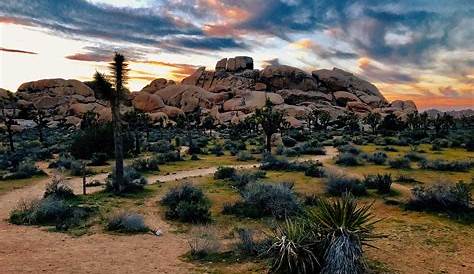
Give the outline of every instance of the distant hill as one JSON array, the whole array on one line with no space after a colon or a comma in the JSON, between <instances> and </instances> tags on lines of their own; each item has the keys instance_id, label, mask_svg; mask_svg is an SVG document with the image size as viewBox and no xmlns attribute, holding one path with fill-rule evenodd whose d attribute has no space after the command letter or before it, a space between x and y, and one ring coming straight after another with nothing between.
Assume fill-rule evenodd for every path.
<instances>
[{"instance_id":1,"label":"distant hill","mask_svg":"<svg viewBox=\"0 0 474 274\"><path fill-rule=\"evenodd\" d=\"M474 116L474 109L455 110L451 111L442 111L435 109L431 109L424 111L431 117L435 117L438 115L436 114L441 114L446 113L456 118L459 118L463 116L469 117L470 116Z\"/></svg>"}]
</instances>

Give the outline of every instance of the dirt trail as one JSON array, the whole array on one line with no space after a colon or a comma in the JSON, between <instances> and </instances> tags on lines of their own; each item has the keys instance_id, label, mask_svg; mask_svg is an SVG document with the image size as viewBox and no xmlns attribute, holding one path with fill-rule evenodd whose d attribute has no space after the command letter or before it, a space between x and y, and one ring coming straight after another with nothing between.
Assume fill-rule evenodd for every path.
<instances>
[{"instance_id":1,"label":"dirt trail","mask_svg":"<svg viewBox=\"0 0 474 274\"><path fill-rule=\"evenodd\" d=\"M56 171L47 168L47 163L40 163L39 167L45 171L49 176L30 186L15 190L0 196L0 273L108 273L192 273L194 268L192 264L183 262L178 258L189 249L186 240L179 235L169 232L170 226L156 214L147 217L147 222L156 227L160 227L165 233L160 238L150 234L144 235L125 236L111 235L100 233L78 237L73 237L65 234L48 232L41 228L11 225L6 220L10 212L21 199L41 198L46 185ZM149 183L173 181L187 178L210 175L216 171L217 167L180 171L173 174L148 177ZM327 147L327 155L301 158L295 161L314 160L325 161L333 157L337 153L333 147ZM76 194L82 193L82 179L75 177L66 179ZM89 177L88 181L95 179L103 181L108 174L104 173ZM238 169L247 169L258 167L258 164L234 165ZM99 191L101 187L87 188L87 192Z\"/></svg>"}]
</instances>

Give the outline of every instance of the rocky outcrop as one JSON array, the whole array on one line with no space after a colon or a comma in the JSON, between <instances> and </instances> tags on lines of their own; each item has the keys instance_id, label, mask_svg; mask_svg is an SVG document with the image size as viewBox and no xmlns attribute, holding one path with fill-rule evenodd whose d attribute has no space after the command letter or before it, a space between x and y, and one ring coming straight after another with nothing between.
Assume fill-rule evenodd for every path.
<instances>
[{"instance_id":1,"label":"rocky outcrop","mask_svg":"<svg viewBox=\"0 0 474 274\"><path fill-rule=\"evenodd\" d=\"M127 93L123 102L122 112L136 109L148 113L154 122L171 122L179 116L200 109L202 113L208 113L219 123L238 123L250 115L257 109L263 107L268 98L274 105L276 109L283 111L288 122L294 127L304 126L304 117L312 109L326 110L333 119L349 110L361 116L373 111L383 114L394 113L402 118L417 110L413 101L395 101L390 104L374 85L346 71L336 68L331 70L323 69L314 71L310 74L300 69L284 65L270 65L261 70L254 69L253 58L244 56L238 56L233 58L225 58L218 61L215 66L215 70L206 70L206 67L200 67L193 73L179 83L161 78L153 80L139 92ZM34 108L52 110L53 114L50 118L48 125L56 125L65 120L67 124L75 126L79 125L83 115L88 111L96 112L101 121L111 121L111 112L107 101L97 99L89 86L77 80L47 79L22 84L16 93L18 108L28 111ZM6 97L8 92L0 88L0 98Z\"/></svg>"},{"instance_id":2,"label":"rocky outcrop","mask_svg":"<svg viewBox=\"0 0 474 274\"><path fill-rule=\"evenodd\" d=\"M333 68L333 70L321 69L312 72L313 77L321 84L320 90L324 92L346 91L358 97L363 102L373 107L380 107L388 105L388 102L374 85L354 75L353 74L337 68Z\"/></svg>"},{"instance_id":3,"label":"rocky outcrop","mask_svg":"<svg viewBox=\"0 0 474 274\"><path fill-rule=\"evenodd\" d=\"M318 85L316 80L309 74L300 69L294 67L283 65L271 65L263 69L260 73L260 82L265 83L270 91L275 91L283 89L296 89L304 91L314 90L318 90Z\"/></svg>"}]
</instances>

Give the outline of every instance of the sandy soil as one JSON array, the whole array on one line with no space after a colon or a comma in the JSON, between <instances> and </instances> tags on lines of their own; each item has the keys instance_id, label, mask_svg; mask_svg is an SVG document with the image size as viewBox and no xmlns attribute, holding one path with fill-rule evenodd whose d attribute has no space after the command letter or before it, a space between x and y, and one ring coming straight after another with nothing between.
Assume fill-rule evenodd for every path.
<instances>
[{"instance_id":1,"label":"sandy soil","mask_svg":"<svg viewBox=\"0 0 474 274\"><path fill-rule=\"evenodd\" d=\"M148 223L163 230L164 234L158 237L151 234L128 236L111 235L100 233L78 237L73 237L66 234L46 232L43 228L11 225L6 220L10 212L21 199L29 199L42 196L46 185L54 174L53 170L47 169L47 163L40 163L40 167L50 176L33 185L12 191L0 196L0 273L126 273L195 273L195 266L180 260L179 257L188 251L188 245L185 238L171 231L172 229L159 215L152 212L146 216ZM217 167L177 172L173 174L160 176L148 176L149 183L173 181L193 177L209 175L215 172ZM66 178L76 194L82 193L82 178ZM333 148L327 148L329 155L300 158L301 161L310 159L324 161L333 157L337 151ZM249 169L259 165L239 165L233 166L239 169ZM87 180L97 179L102 181L107 174L98 174ZM90 192L100 190L101 186L86 190ZM152 203L157 201L148 201Z\"/></svg>"}]
</instances>

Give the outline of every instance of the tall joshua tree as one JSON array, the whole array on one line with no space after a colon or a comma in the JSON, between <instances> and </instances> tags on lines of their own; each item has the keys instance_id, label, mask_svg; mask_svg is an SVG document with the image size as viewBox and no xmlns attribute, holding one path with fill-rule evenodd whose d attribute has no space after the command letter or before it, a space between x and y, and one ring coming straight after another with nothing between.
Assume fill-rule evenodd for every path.
<instances>
[{"instance_id":1,"label":"tall joshua tree","mask_svg":"<svg viewBox=\"0 0 474 274\"><path fill-rule=\"evenodd\" d=\"M96 90L102 97L107 99L110 101L112 116L112 120L115 154L115 174L113 182L113 190L118 193L121 192L124 186L123 178L124 170L123 158L124 158L123 148L122 125L122 121L120 111L120 103L126 82L129 69L124 56L118 53L116 53L109 67L111 74L112 83L108 81L105 75L97 72L94 76L94 83Z\"/></svg>"},{"instance_id":2,"label":"tall joshua tree","mask_svg":"<svg viewBox=\"0 0 474 274\"><path fill-rule=\"evenodd\" d=\"M255 113L255 119L257 124L261 126L266 136L266 148L267 152L271 153L271 138L273 134L278 132L283 126L285 121L283 112L275 110L271 101L267 99L265 107L261 109L257 109Z\"/></svg>"}]
</instances>

